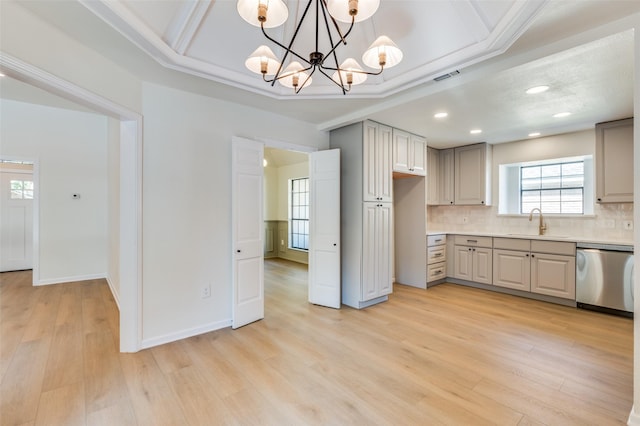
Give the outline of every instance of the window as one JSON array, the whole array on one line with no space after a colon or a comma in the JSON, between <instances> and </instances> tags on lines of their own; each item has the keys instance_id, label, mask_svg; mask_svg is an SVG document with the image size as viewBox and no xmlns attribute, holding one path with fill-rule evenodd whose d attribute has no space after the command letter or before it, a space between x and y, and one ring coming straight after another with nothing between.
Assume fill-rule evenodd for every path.
<instances>
[{"instance_id":1,"label":"window","mask_svg":"<svg viewBox=\"0 0 640 426\"><path fill-rule=\"evenodd\" d=\"M528 213L534 208L540 208L544 213L559 214L583 214L584 196L584 161L579 161L529 166L521 166L520 171L520 213Z\"/></svg>"},{"instance_id":2,"label":"window","mask_svg":"<svg viewBox=\"0 0 640 426\"><path fill-rule=\"evenodd\" d=\"M33 199L34 189L33 181L25 180L10 180L11 195L11 199Z\"/></svg>"},{"instance_id":3,"label":"window","mask_svg":"<svg viewBox=\"0 0 640 426\"><path fill-rule=\"evenodd\" d=\"M308 250L309 230L309 178L291 179L290 194L290 248Z\"/></svg>"},{"instance_id":4,"label":"window","mask_svg":"<svg viewBox=\"0 0 640 426\"><path fill-rule=\"evenodd\" d=\"M594 173L592 155L578 157L560 158L534 162L506 164L499 165L499 203L498 208L499 214L529 214L532 209L539 208L545 214L574 215L593 215L594 203Z\"/></svg>"}]
</instances>

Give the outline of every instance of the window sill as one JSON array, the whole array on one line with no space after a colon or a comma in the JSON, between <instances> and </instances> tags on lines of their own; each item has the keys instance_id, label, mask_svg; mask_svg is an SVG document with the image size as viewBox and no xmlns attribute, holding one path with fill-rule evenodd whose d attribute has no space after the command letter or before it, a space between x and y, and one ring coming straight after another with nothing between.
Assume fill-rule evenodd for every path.
<instances>
[{"instance_id":1,"label":"window sill","mask_svg":"<svg viewBox=\"0 0 640 426\"><path fill-rule=\"evenodd\" d=\"M304 253L308 253L310 251L307 249L302 249L298 248L288 247L288 250L296 251Z\"/></svg>"}]
</instances>

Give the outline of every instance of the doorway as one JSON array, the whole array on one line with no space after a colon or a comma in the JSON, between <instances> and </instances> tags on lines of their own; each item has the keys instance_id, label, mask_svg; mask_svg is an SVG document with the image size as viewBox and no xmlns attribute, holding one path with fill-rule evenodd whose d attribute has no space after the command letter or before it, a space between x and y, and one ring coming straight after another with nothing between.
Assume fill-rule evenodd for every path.
<instances>
[{"instance_id":1,"label":"doorway","mask_svg":"<svg viewBox=\"0 0 640 426\"><path fill-rule=\"evenodd\" d=\"M33 255L34 217L34 205L37 201L35 195L34 162L14 161L0 158L0 239L1 243L0 254L0 272L27 270L33 269L34 265Z\"/></svg>"}]
</instances>

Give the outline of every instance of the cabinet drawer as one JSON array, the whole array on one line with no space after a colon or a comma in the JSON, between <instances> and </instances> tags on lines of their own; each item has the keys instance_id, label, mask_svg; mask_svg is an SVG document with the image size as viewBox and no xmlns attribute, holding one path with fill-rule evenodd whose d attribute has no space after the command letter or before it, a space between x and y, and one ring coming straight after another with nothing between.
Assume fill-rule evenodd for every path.
<instances>
[{"instance_id":1,"label":"cabinet drawer","mask_svg":"<svg viewBox=\"0 0 640 426\"><path fill-rule=\"evenodd\" d=\"M474 236L456 235L454 238L455 245L461 245L470 246L483 247L492 248L492 243L493 237L478 236Z\"/></svg>"},{"instance_id":2,"label":"cabinet drawer","mask_svg":"<svg viewBox=\"0 0 640 426\"><path fill-rule=\"evenodd\" d=\"M571 242L545 241L541 240L531 240L531 251L534 252L546 253L564 255L575 256L576 248L575 243Z\"/></svg>"},{"instance_id":3,"label":"cabinet drawer","mask_svg":"<svg viewBox=\"0 0 640 426\"><path fill-rule=\"evenodd\" d=\"M439 262L441 263L436 263L428 265L427 270L427 282L431 282L435 280L442 279L446 277L446 266L445 262Z\"/></svg>"},{"instance_id":4,"label":"cabinet drawer","mask_svg":"<svg viewBox=\"0 0 640 426\"><path fill-rule=\"evenodd\" d=\"M446 235L442 234L437 234L439 235L431 235L427 236L427 246L433 246L442 245L446 244Z\"/></svg>"},{"instance_id":5,"label":"cabinet drawer","mask_svg":"<svg viewBox=\"0 0 640 426\"><path fill-rule=\"evenodd\" d=\"M493 248L496 249L514 250L521 251L530 251L530 240L525 239L505 238L493 238Z\"/></svg>"},{"instance_id":6,"label":"cabinet drawer","mask_svg":"<svg viewBox=\"0 0 640 426\"><path fill-rule=\"evenodd\" d=\"M446 246L434 246L428 248L428 254L427 259L429 264L433 263L442 262L446 260Z\"/></svg>"}]
</instances>

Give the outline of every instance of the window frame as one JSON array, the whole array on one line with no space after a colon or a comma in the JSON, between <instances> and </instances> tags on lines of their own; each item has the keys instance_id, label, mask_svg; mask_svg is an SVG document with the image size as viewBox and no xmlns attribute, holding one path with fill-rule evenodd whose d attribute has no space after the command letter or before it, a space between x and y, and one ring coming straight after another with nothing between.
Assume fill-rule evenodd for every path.
<instances>
[{"instance_id":1,"label":"window frame","mask_svg":"<svg viewBox=\"0 0 640 426\"><path fill-rule=\"evenodd\" d=\"M547 162L536 164L527 164L519 166L519 200L520 214L528 214L532 210L527 211L523 210L524 196L527 193L539 192L538 204L531 208L538 208L543 210L543 203L544 193L559 192L558 197L559 197L558 204L560 211L550 212L548 208L544 209L550 214L565 215L585 215L585 161L573 159L568 161ZM563 191L571 191L580 190L580 212L573 211L569 212L564 212L563 207L568 208L563 201ZM524 189L524 169L532 169L539 168L541 173L538 179L540 183L538 188ZM558 179L558 186L547 187L543 187L544 176L542 176L542 169L555 166L560 166L560 175L550 176ZM581 164L582 168L582 174L564 175L564 165ZM580 176L582 180L582 186L564 186L564 181L565 177L571 177Z\"/></svg>"},{"instance_id":2,"label":"window frame","mask_svg":"<svg viewBox=\"0 0 640 426\"><path fill-rule=\"evenodd\" d=\"M310 184L309 177L290 178L289 191L289 220L288 245L290 249L304 251L308 252L309 248L309 194ZM304 184L304 190L295 190L296 181L299 185L302 181ZM296 194L298 197L296 203ZM299 228L302 224L302 229ZM297 208L297 214L295 214Z\"/></svg>"}]
</instances>

